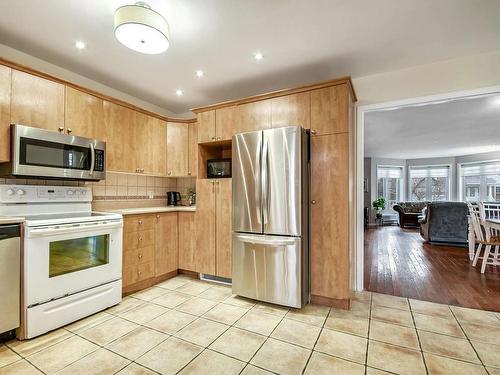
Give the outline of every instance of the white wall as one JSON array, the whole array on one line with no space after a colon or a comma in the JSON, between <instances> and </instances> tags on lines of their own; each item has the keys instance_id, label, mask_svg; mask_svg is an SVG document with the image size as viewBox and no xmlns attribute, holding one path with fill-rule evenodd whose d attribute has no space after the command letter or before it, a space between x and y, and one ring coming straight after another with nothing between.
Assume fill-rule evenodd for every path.
<instances>
[{"instance_id":1,"label":"white wall","mask_svg":"<svg viewBox=\"0 0 500 375\"><path fill-rule=\"evenodd\" d=\"M0 44L0 57L42 72L84 87L121 100L161 115L168 116L177 117L174 113L164 108L162 108L120 91L75 73L56 65L50 63L2 44ZM189 117L194 117L194 115Z\"/></svg>"},{"instance_id":2,"label":"white wall","mask_svg":"<svg viewBox=\"0 0 500 375\"><path fill-rule=\"evenodd\" d=\"M353 77L353 84L358 100L358 104L371 104L437 94L498 85L500 84L500 50L492 52L407 68L400 70L361 77Z\"/></svg>"}]
</instances>

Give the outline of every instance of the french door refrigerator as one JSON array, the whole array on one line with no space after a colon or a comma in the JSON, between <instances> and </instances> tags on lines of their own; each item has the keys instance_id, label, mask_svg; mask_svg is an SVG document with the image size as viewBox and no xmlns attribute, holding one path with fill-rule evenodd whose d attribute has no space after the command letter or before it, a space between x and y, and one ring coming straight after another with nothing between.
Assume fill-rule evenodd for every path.
<instances>
[{"instance_id":1,"label":"french door refrigerator","mask_svg":"<svg viewBox=\"0 0 500 375\"><path fill-rule=\"evenodd\" d=\"M262 301L299 308L309 301L309 248L308 244L309 158L309 133L297 125L280 128L237 134L232 137L232 160L233 222L232 250L233 254L232 287L234 294Z\"/></svg>"}]
</instances>

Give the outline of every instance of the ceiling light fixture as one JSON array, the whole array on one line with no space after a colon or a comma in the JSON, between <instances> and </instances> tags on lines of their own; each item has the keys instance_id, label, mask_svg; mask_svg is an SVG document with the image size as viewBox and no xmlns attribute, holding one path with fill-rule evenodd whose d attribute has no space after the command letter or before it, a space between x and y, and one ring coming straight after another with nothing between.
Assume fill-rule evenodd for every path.
<instances>
[{"instance_id":1,"label":"ceiling light fixture","mask_svg":"<svg viewBox=\"0 0 500 375\"><path fill-rule=\"evenodd\" d=\"M86 46L85 42L81 41L77 41L76 40L75 45L76 48L81 50L86 48Z\"/></svg>"},{"instance_id":2,"label":"ceiling light fixture","mask_svg":"<svg viewBox=\"0 0 500 375\"><path fill-rule=\"evenodd\" d=\"M170 35L168 21L161 15L152 9L147 3L141 2L137 2L133 5L126 5L116 9L114 19L114 28L115 37L125 46L135 51L147 54L158 54L167 50L169 46L169 39Z\"/></svg>"},{"instance_id":3,"label":"ceiling light fixture","mask_svg":"<svg viewBox=\"0 0 500 375\"><path fill-rule=\"evenodd\" d=\"M262 60L264 56L263 55L261 52L258 52L254 54L254 58L258 61Z\"/></svg>"},{"instance_id":4,"label":"ceiling light fixture","mask_svg":"<svg viewBox=\"0 0 500 375\"><path fill-rule=\"evenodd\" d=\"M176 93L177 96L182 96L183 94L183 90L179 89L177 89L175 93Z\"/></svg>"},{"instance_id":5,"label":"ceiling light fixture","mask_svg":"<svg viewBox=\"0 0 500 375\"><path fill-rule=\"evenodd\" d=\"M200 78L204 76L204 72L202 70L198 70L196 71L196 75L199 79Z\"/></svg>"}]
</instances>

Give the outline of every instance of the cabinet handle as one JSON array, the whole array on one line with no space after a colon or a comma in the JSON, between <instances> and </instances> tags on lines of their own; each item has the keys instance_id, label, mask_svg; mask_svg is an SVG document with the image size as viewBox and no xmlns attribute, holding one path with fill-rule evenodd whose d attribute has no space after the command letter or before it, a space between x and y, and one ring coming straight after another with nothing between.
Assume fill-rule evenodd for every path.
<instances>
[{"instance_id":1,"label":"cabinet handle","mask_svg":"<svg viewBox=\"0 0 500 375\"><path fill-rule=\"evenodd\" d=\"M312 204L316 204L317 203L316 200L312 200L311 202Z\"/></svg>"},{"instance_id":2,"label":"cabinet handle","mask_svg":"<svg viewBox=\"0 0 500 375\"><path fill-rule=\"evenodd\" d=\"M140 219L138 222L139 225L142 225L143 223L142 219L141 221Z\"/></svg>"},{"instance_id":3,"label":"cabinet handle","mask_svg":"<svg viewBox=\"0 0 500 375\"><path fill-rule=\"evenodd\" d=\"M141 237L138 238L139 242L142 242L143 238Z\"/></svg>"},{"instance_id":4,"label":"cabinet handle","mask_svg":"<svg viewBox=\"0 0 500 375\"><path fill-rule=\"evenodd\" d=\"M211 138L212 141L215 141L216 139L215 135L214 137L213 135Z\"/></svg>"},{"instance_id":5,"label":"cabinet handle","mask_svg":"<svg viewBox=\"0 0 500 375\"><path fill-rule=\"evenodd\" d=\"M68 134L71 134L72 133L72 129L70 128L68 128L67 131Z\"/></svg>"},{"instance_id":6,"label":"cabinet handle","mask_svg":"<svg viewBox=\"0 0 500 375\"><path fill-rule=\"evenodd\" d=\"M311 129L310 133L312 134L310 135L316 135L317 133L317 131L312 129Z\"/></svg>"},{"instance_id":7,"label":"cabinet handle","mask_svg":"<svg viewBox=\"0 0 500 375\"><path fill-rule=\"evenodd\" d=\"M221 140L221 137L217 137L217 140Z\"/></svg>"},{"instance_id":8,"label":"cabinet handle","mask_svg":"<svg viewBox=\"0 0 500 375\"><path fill-rule=\"evenodd\" d=\"M61 125L58 129L59 132L64 132L64 127L62 126Z\"/></svg>"},{"instance_id":9,"label":"cabinet handle","mask_svg":"<svg viewBox=\"0 0 500 375\"><path fill-rule=\"evenodd\" d=\"M189 170L188 173L189 177L191 174L191 172Z\"/></svg>"},{"instance_id":10,"label":"cabinet handle","mask_svg":"<svg viewBox=\"0 0 500 375\"><path fill-rule=\"evenodd\" d=\"M216 180L215 183L218 184L219 184L220 181Z\"/></svg>"},{"instance_id":11,"label":"cabinet handle","mask_svg":"<svg viewBox=\"0 0 500 375\"><path fill-rule=\"evenodd\" d=\"M159 213L158 215L157 213L156 218L159 219L160 217Z\"/></svg>"},{"instance_id":12,"label":"cabinet handle","mask_svg":"<svg viewBox=\"0 0 500 375\"><path fill-rule=\"evenodd\" d=\"M142 274L142 272L140 271L138 271L138 276L141 276Z\"/></svg>"},{"instance_id":13,"label":"cabinet handle","mask_svg":"<svg viewBox=\"0 0 500 375\"><path fill-rule=\"evenodd\" d=\"M140 259L142 259L143 255L141 254L139 254L138 257Z\"/></svg>"},{"instance_id":14,"label":"cabinet handle","mask_svg":"<svg viewBox=\"0 0 500 375\"><path fill-rule=\"evenodd\" d=\"M172 173L172 171L168 171L167 175L170 176Z\"/></svg>"}]
</instances>

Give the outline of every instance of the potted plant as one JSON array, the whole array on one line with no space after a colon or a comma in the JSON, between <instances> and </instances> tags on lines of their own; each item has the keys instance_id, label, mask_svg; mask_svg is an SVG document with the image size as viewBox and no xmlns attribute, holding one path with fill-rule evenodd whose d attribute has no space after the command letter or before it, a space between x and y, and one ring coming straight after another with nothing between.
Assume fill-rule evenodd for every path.
<instances>
[{"instance_id":1,"label":"potted plant","mask_svg":"<svg viewBox=\"0 0 500 375\"><path fill-rule=\"evenodd\" d=\"M373 201L372 204L373 207L376 212L376 215L377 219L381 219L382 215L381 211L385 209L386 203L386 201L384 197L379 197L379 198Z\"/></svg>"}]
</instances>

